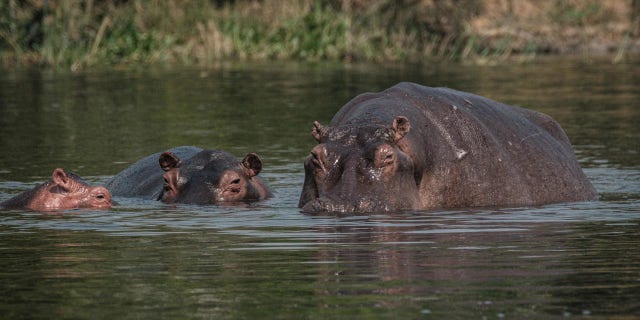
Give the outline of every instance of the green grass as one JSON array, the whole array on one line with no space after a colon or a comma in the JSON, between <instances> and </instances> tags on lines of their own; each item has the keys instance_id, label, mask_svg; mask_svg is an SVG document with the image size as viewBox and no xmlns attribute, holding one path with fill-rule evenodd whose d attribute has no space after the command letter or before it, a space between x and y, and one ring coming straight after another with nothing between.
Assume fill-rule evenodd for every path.
<instances>
[{"instance_id":1,"label":"green grass","mask_svg":"<svg viewBox=\"0 0 640 320\"><path fill-rule=\"evenodd\" d=\"M35 64L77 70L84 68L158 64L205 65L228 59L264 60L269 59L356 61L401 61L491 59L500 59L516 54L537 54L539 39L520 40L517 31L497 37L488 37L471 25L472 19L495 13L487 7L501 3L493 0L442 0L427 4L420 1L373 0L280 0L258 1L160 0L123 0L85 1L63 0L49 2L8 0L0 3L0 62L5 65ZM576 27L605 23L611 13L603 9L600 1L556 0L538 19L544 19L542 25L551 21L561 26ZM42 13L42 19L33 19Z\"/></svg>"}]
</instances>

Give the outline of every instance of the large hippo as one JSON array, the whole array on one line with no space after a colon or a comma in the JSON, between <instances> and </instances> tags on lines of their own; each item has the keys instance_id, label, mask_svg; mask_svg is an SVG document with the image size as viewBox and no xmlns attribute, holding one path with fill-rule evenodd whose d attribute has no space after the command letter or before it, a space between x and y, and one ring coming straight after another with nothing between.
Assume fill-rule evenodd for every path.
<instances>
[{"instance_id":1,"label":"large hippo","mask_svg":"<svg viewBox=\"0 0 640 320\"><path fill-rule=\"evenodd\" d=\"M162 201L167 203L211 204L255 201L262 200L271 196L271 192L268 186L258 175L262 168L262 160L254 153L249 153L240 161L228 152L217 150L207 150L196 147L186 146L181 146L166 151L150 155L138 161L109 180L106 185L114 196L137 197Z\"/></svg>"},{"instance_id":2,"label":"large hippo","mask_svg":"<svg viewBox=\"0 0 640 320\"><path fill-rule=\"evenodd\" d=\"M312 135L318 143L305 160L305 179L299 205L304 212L365 212L484 206L528 206L560 202L594 200L598 195L578 164L567 136L557 122L547 115L534 111L508 105L473 94L445 88L431 88L412 83L400 83L379 93L367 93L357 96L338 111L327 127L314 121Z\"/></svg>"},{"instance_id":3,"label":"large hippo","mask_svg":"<svg viewBox=\"0 0 640 320\"><path fill-rule=\"evenodd\" d=\"M85 182L79 177L72 173L66 173L62 168L58 168L53 171L52 177L50 180L31 189L23 192L10 199L0 203L0 207L8 209L21 209L25 208L37 211L49 211L82 208L106 209L111 207L112 205L110 192L105 188L100 186L91 186Z\"/></svg>"}]
</instances>

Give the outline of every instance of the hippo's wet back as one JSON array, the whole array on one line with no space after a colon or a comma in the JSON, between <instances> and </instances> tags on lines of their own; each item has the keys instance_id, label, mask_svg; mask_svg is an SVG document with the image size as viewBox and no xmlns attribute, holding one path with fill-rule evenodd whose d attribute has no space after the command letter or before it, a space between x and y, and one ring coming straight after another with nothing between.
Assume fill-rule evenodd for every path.
<instances>
[{"instance_id":1,"label":"hippo's wet back","mask_svg":"<svg viewBox=\"0 0 640 320\"><path fill-rule=\"evenodd\" d=\"M368 212L419 209L489 206L517 206L538 205L557 202L593 200L597 197L595 190L587 179L575 158L570 142L561 127L551 117L535 111L507 105L473 94L445 88L432 88L410 83L401 83L382 92L359 95L342 107L327 127L315 122L311 133L318 142L305 161L305 180L299 204L303 211Z\"/></svg>"}]
</instances>

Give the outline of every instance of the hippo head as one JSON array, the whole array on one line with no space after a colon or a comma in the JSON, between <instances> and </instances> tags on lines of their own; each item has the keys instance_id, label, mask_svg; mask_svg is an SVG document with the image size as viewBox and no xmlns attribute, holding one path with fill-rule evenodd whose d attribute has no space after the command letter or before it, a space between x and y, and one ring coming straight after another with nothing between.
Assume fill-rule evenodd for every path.
<instances>
[{"instance_id":1,"label":"hippo head","mask_svg":"<svg viewBox=\"0 0 640 320\"><path fill-rule=\"evenodd\" d=\"M305 162L305 182L299 205L306 212L387 212L415 207L418 202L418 189L414 175L414 166L411 157L405 153L406 144L403 140L410 129L410 122L405 116L398 116L389 124L355 124L351 123L335 127L324 127L315 121L311 134L319 143L311 151Z\"/></svg>"},{"instance_id":2,"label":"hippo head","mask_svg":"<svg viewBox=\"0 0 640 320\"><path fill-rule=\"evenodd\" d=\"M206 204L229 203L244 201L257 201L263 197L262 191L255 181L255 177L262 170L262 162L256 153L250 153L240 162L232 155L223 151L215 150L204 150L190 158L182 161L173 153L168 151L161 154L159 158L160 167L165 171L163 176L164 182L164 187L159 199L166 203L177 203Z\"/></svg>"},{"instance_id":3,"label":"hippo head","mask_svg":"<svg viewBox=\"0 0 640 320\"><path fill-rule=\"evenodd\" d=\"M82 208L88 208L103 209L110 208L112 205L110 192L105 188L101 186L90 186L79 177L72 173L67 173L62 169L58 168L53 171L51 180L2 203L2 206L8 208L26 208L38 211L49 211Z\"/></svg>"}]
</instances>

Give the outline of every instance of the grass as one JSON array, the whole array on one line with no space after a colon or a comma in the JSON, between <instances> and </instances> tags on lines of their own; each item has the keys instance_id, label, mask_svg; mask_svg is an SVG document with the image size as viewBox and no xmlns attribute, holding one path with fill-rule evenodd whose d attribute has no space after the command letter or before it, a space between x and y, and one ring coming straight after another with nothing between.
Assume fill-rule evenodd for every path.
<instances>
[{"instance_id":1,"label":"grass","mask_svg":"<svg viewBox=\"0 0 640 320\"><path fill-rule=\"evenodd\" d=\"M447 0L431 1L409 0L217 0L98 0L76 1L9 0L0 2L0 62L5 65L37 64L51 67L78 70L85 68L159 64L206 65L229 59L263 60L270 59L357 61L380 61L469 60L503 59L515 55L534 56L541 53L562 53L587 47L604 39L613 43L608 50L622 60L627 51L640 47L637 34L632 32L636 18L627 16L633 1L603 0L559 0L538 2L534 0Z\"/></svg>"}]
</instances>

